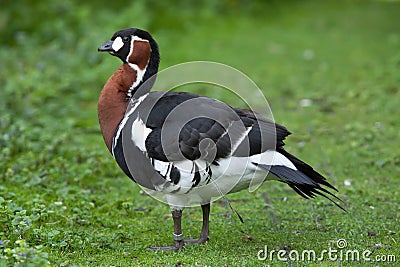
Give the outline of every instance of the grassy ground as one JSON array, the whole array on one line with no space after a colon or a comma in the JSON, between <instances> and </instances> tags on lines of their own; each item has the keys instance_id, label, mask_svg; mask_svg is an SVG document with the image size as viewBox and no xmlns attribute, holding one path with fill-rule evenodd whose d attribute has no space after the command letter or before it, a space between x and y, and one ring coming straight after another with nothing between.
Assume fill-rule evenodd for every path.
<instances>
[{"instance_id":1,"label":"grassy ground","mask_svg":"<svg viewBox=\"0 0 400 267\"><path fill-rule=\"evenodd\" d=\"M0 12L1 58L0 97L0 266L182 266L320 266L318 261L280 261L275 253L273 259L257 260L257 253L267 245L269 249L291 251L315 250L318 255L324 250L337 248L337 239L346 239L347 247L342 250L372 251L370 257L394 255L400 262L400 195L399 104L400 64L400 3L395 1L292 1L284 4L256 2L255 6L240 5L239 1L226 1L219 5L206 4L193 7L185 3L173 6L152 2L138 1L126 8L121 1L115 1L113 9L109 9L109 2L97 6L70 1L55 3L35 1L24 7L12 3ZM97 47L109 38L114 31L127 26L143 27L150 30L159 43L162 55L162 68L190 60L209 60L228 64L244 72L258 84L270 103L276 121L285 125L294 133L287 141L287 149L308 162L327 176L338 189L348 213L343 212L321 197L312 201L303 200L282 183L268 182L253 194L246 191L228 196L233 206L245 219L242 225L223 200L213 203L211 217L211 239L208 244L188 247L180 253L150 252L148 246L170 244L172 240L172 223L167 206L140 193L140 189L121 173L104 146L97 123L96 100L102 85L120 63L110 56L96 53ZM201 209L184 210L183 226L186 236L197 236L201 226ZM322 266L366 266L366 261L348 261L340 259L332 260L325 254ZM223 100L232 105L240 105L240 101L221 91L204 90L197 92ZM380 266L385 263L375 262L371 266Z\"/></svg>"}]
</instances>

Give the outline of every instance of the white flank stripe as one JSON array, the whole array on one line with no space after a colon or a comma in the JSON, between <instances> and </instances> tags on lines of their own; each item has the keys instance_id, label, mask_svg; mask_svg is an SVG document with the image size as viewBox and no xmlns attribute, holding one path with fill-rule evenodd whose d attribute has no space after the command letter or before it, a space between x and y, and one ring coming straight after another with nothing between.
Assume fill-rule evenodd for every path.
<instances>
[{"instance_id":1,"label":"white flank stripe","mask_svg":"<svg viewBox=\"0 0 400 267\"><path fill-rule=\"evenodd\" d=\"M280 153L272 150L268 150L260 154L254 155L250 158L251 162L255 162L255 163L268 165L277 166L285 166L294 170L298 170L290 160Z\"/></svg>"},{"instance_id":2,"label":"white flank stripe","mask_svg":"<svg viewBox=\"0 0 400 267\"><path fill-rule=\"evenodd\" d=\"M194 170L193 161L189 160L184 160L180 161L174 162L174 166L178 168L181 171L188 173L193 173Z\"/></svg>"},{"instance_id":3,"label":"white flank stripe","mask_svg":"<svg viewBox=\"0 0 400 267\"><path fill-rule=\"evenodd\" d=\"M294 170L298 170L297 169L294 165L290 160L280 153L279 152L275 152L274 155L272 165L281 165L285 166Z\"/></svg>"},{"instance_id":4,"label":"white flank stripe","mask_svg":"<svg viewBox=\"0 0 400 267\"><path fill-rule=\"evenodd\" d=\"M165 176L167 175L168 169L169 164L173 164L169 162L165 162L158 160L153 160L154 168L154 169L160 173L160 175ZM167 178L169 178L168 176Z\"/></svg>"}]
</instances>

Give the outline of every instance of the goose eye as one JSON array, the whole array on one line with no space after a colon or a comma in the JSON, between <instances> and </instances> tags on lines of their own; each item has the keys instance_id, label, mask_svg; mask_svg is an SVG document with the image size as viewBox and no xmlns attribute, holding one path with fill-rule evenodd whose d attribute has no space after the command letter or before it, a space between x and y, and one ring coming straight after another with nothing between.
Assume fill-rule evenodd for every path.
<instances>
[{"instance_id":1,"label":"goose eye","mask_svg":"<svg viewBox=\"0 0 400 267\"><path fill-rule=\"evenodd\" d=\"M124 43L129 42L130 38L126 36L122 38L122 39Z\"/></svg>"}]
</instances>

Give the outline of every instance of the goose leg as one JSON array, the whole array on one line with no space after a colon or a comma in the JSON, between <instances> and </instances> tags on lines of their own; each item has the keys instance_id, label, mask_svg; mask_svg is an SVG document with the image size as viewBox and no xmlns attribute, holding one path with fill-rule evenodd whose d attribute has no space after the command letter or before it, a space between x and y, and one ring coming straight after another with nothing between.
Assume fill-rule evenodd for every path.
<instances>
[{"instance_id":1,"label":"goose leg","mask_svg":"<svg viewBox=\"0 0 400 267\"><path fill-rule=\"evenodd\" d=\"M202 207L203 216L203 220L202 229L200 234L200 238L196 239L185 239L184 242L186 244L199 244L206 243L209 239L209 221L210 207L210 203L200 206Z\"/></svg>"},{"instance_id":2,"label":"goose leg","mask_svg":"<svg viewBox=\"0 0 400 267\"><path fill-rule=\"evenodd\" d=\"M174 238L174 245L172 246L159 247L155 246L149 248L155 251L161 250L166 251L177 251L182 249L184 245L184 243L182 231L181 226L182 210L172 210L172 215L174 223L174 234L173 232Z\"/></svg>"}]
</instances>

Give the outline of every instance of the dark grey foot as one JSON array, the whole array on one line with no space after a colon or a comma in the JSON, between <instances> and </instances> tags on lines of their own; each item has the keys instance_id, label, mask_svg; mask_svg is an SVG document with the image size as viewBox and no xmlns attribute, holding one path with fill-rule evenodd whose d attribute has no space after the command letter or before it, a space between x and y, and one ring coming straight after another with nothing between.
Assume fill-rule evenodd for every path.
<instances>
[{"instance_id":1,"label":"dark grey foot","mask_svg":"<svg viewBox=\"0 0 400 267\"><path fill-rule=\"evenodd\" d=\"M201 237L197 239L185 239L184 242L185 246L187 244L203 244L209 241L209 238L207 237Z\"/></svg>"},{"instance_id":2,"label":"dark grey foot","mask_svg":"<svg viewBox=\"0 0 400 267\"><path fill-rule=\"evenodd\" d=\"M209 222L210 204L208 203L201 206L203 213L203 222L202 229L200 234L200 238L196 239L188 239L184 240L182 232L181 225L182 210L176 209L172 210L172 215L174 222L174 245L172 246L159 247L157 246L150 247L151 250L156 251L179 251L183 249L184 245L189 244L201 244L206 243L209 239Z\"/></svg>"},{"instance_id":3,"label":"dark grey foot","mask_svg":"<svg viewBox=\"0 0 400 267\"><path fill-rule=\"evenodd\" d=\"M174 246L154 246L150 247L151 250L156 251L178 251L182 250L184 245L184 241L182 240L180 241L174 241Z\"/></svg>"}]
</instances>

